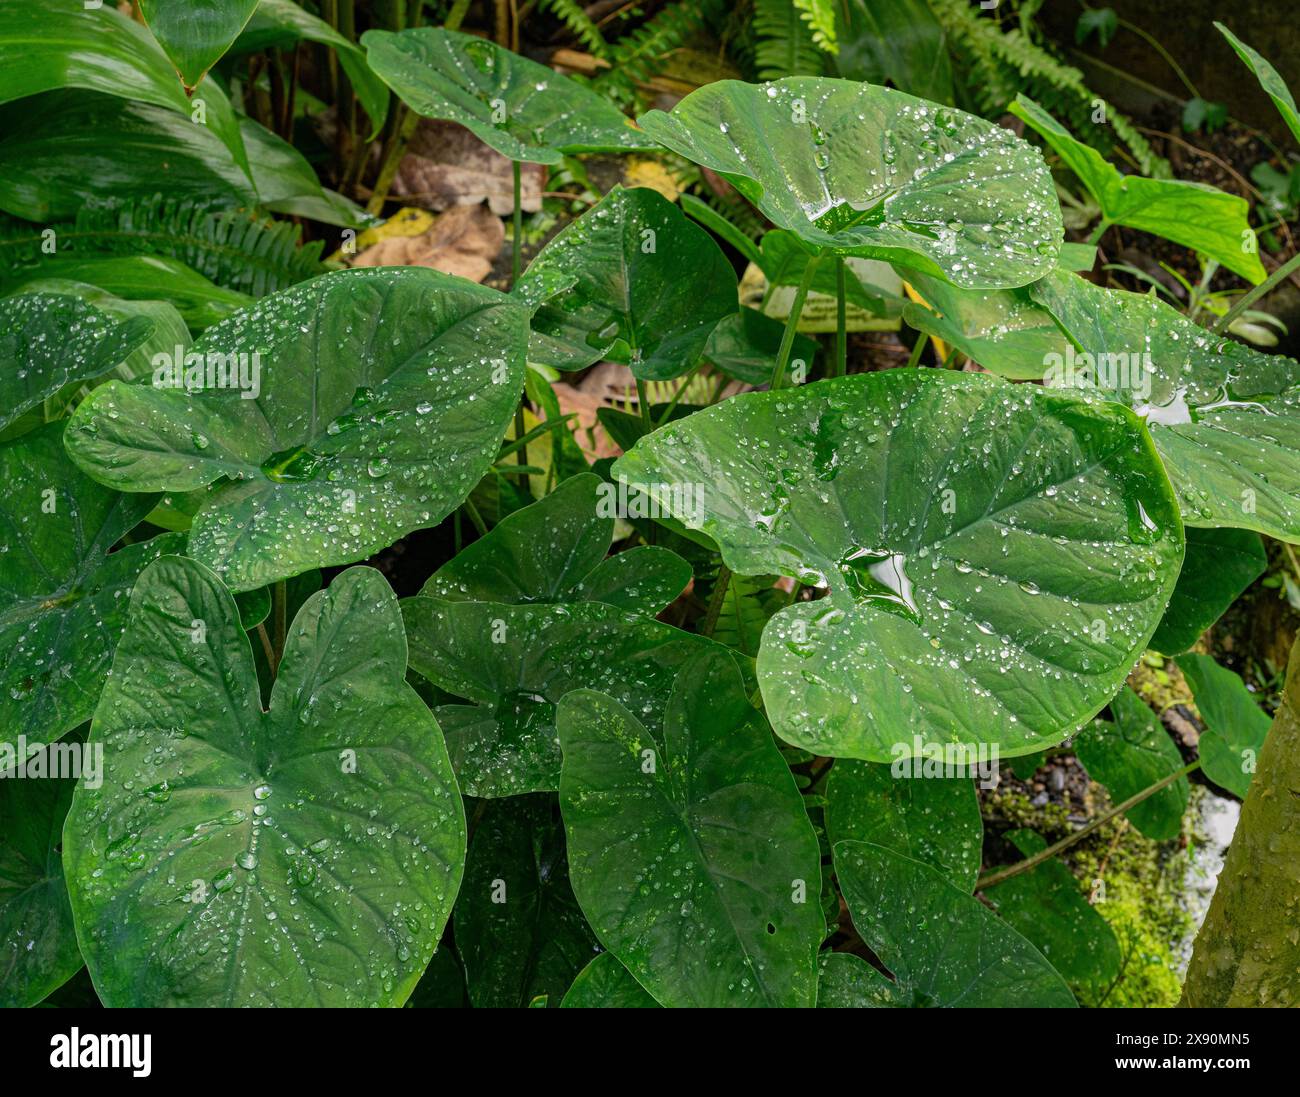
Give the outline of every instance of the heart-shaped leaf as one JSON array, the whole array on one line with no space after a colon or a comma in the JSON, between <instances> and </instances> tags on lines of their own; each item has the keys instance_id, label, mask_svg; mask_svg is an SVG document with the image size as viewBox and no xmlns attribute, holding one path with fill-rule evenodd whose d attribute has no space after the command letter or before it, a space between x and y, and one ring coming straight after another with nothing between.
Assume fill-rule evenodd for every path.
<instances>
[{"instance_id":1,"label":"heart-shaped leaf","mask_svg":"<svg viewBox=\"0 0 1300 1097\"><path fill-rule=\"evenodd\" d=\"M461 787L471 796L500 797L559 788L560 745L555 726L556 706L567 692L580 688L600 689L625 705L657 733L676 672L712 651L726 650L706 639L647 618L592 601L561 605L505 605L482 602L451 602L420 596L402 601L410 645L410 667L441 689L470 703L438 705L434 711L445 734Z\"/></svg>"},{"instance_id":2,"label":"heart-shaped leaf","mask_svg":"<svg viewBox=\"0 0 1300 1097\"><path fill-rule=\"evenodd\" d=\"M211 67L226 53L258 6L258 0L139 0L140 14L179 74L187 90L195 89Z\"/></svg>"},{"instance_id":3,"label":"heart-shaped leaf","mask_svg":"<svg viewBox=\"0 0 1300 1097\"><path fill-rule=\"evenodd\" d=\"M1263 281L1267 275L1260 261L1255 236L1249 224L1247 200L1202 183L1124 175L1093 148L1079 141L1041 106L1022 94L1008 108L1041 136L1087 188L1100 205L1104 221L1152 233L1201 252L1255 284Z\"/></svg>"},{"instance_id":4,"label":"heart-shaped leaf","mask_svg":"<svg viewBox=\"0 0 1300 1097\"><path fill-rule=\"evenodd\" d=\"M478 1008L526 1008L535 997L545 996L557 1004L598 947L570 887L563 828L553 795L537 795L485 802L478 814L454 921L455 944L464 964L470 1000Z\"/></svg>"},{"instance_id":5,"label":"heart-shaped leaf","mask_svg":"<svg viewBox=\"0 0 1300 1097\"><path fill-rule=\"evenodd\" d=\"M1060 741L1113 697L1154 630L1175 582L1184 547L1181 523L1161 465L1135 416L1116 404L1079 402L980 375L928 370L892 370L820 382L790 391L744 394L646 436L614 466L615 474L718 542L727 567L740 574L785 574L828 589L824 600L796 602L768 622L757 663L768 715L781 738L814 752L886 763L905 753L964 746L969 763L995 743L1002 756L1017 756Z\"/></svg>"},{"instance_id":6,"label":"heart-shaped leaf","mask_svg":"<svg viewBox=\"0 0 1300 1097\"><path fill-rule=\"evenodd\" d=\"M90 480L70 462L63 449L63 423L52 423L0 447L0 480L6 485L0 509L0 644L6 656L0 674L0 733L6 738L23 734L34 743L55 740L91 718L125 623L130 592L140 572L162 552L179 552L184 538L171 534L109 550L152 509L155 495L121 495Z\"/></svg>"},{"instance_id":7,"label":"heart-shaped leaf","mask_svg":"<svg viewBox=\"0 0 1300 1097\"><path fill-rule=\"evenodd\" d=\"M426 117L449 120L464 126L499 153L514 161L559 164L565 154L588 152L620 152L653 147L607 99L544 66L473 35L428 27L396 32L369 30L361 38L371 68L415 112Z\"/></svg>"},{"instance_id":8,"label":"heart-shaped leaf","mask_svg":"<svg viewBox=\"0 0 1300 1097\"><path fill-rule=\"evenodd\" d=\"M1113 721L1098 720L1078 734L1074 751L1091 778L1106 787L1113 803L1118 804L1183 767L1182 758L1175 744L1154 713L1130 688L1125 687L1109 702ZM1189 782L1183 777L1128 810L1127 817L1142 834L1154 840L1166 840L1179 836L1189 797Z\"/></svg>"},{"instance_id":9,"label":"heart-shaped leaf","mask_svg":"<svg viewBox=\"0 0 1300 1097\"><path fill-rule=\"evenodd\" d=\"M74 296L37 292L0 299L0 431L69 382L89 380L105 374L149 339L154 325L142 315L120 322Z\"/></svg>"},{"instance_id":10,"label":"heart-shaped leaf","mask_svg":"<svg viewBox=\"0 0 1300 1097\"><path fill-rule=\"evenodd\" d=\"M1218 664L1209 655L1187 654L1178 657L1176 661L1191 686L1197 708L1207 726L1198 743L1203 772L1213 781L1243 799L1247 796L1260 753L1271 726L1271 720L1239 676Z\"/></svg>"},{"instance_id":11,"label":"heart-shaped leaf","mask_svg":"<svg viewBox=\"0 0 1300 1097\"><path fill-rule=\"evenodd\" d=\"M649 616L657 615L681 593L691 579L691 566L675 553L657 546L640 546L606 559L615 524L610 486L593 474L585 473L570 478L541 500L511 514L437 570L424 585L420 594L451 601L477 601L517 604L595 601Z\"/></svg>"},{"instance_id":12,"label":"heart-shaped leaf","mask_svg":"<svg viewBox=\"0 0 1300 1097\"><path fill-rule=\"evenodd\" d=\"M217 571L233 590L248 590L317 566L360 560L412 530L436 524L461 502L492 463L522 387L528 313L505 294L436 272L412 267L336 272L263 299L250 309L208 330L187 355L180 377L155 374L156 387L112 382L95 391L78 409L68 428L68 450L85 470L103 482L131 491L186 491L215 484L195 517L187 552Z\"/></svg>"},{"instance_id":13,"label":"heart-shaped leaf","mask_svg":"<svg viewBox=\"0 0 1300 1097\"><path fill-rule=\"evenodd\" d=\"M981 864L983 828L974 782L968 777L927 777L912 772L896 775L886 766L842 758L835 763L826 790L826 822L828 838L832 845L844 840L864 841L888 848L934 868L959 889L972 892Z\"/></svg>"},{"instance_id":14,"label":"heart-shaped leaf","mask_svg":"<svg viewBox=\"0 0 1300 1097\"><path fill-rule=\"evenodd\" d=\"M908 278L925 303L907 302L902 313L905 323L959 349L975 361L1000 376L1018 380L1042 380L1051 354L1064 354L1069 343L1051 314L1031 300L1026 290L964 290L941 279L911 273Z\"/></svg>"},{"instance_id":15,"label":"heart-shaped leaf","mask_svg":"<svg viewBox=\"0 0 1300 1097\"><path fill-rule=\"evenodd\" d=\"M1129 405L1145 419L1175 488L1186 524L1244 527L1287 540L1300 540L1300 482L1290 455L1300 443L1300 363L1281 355L1266 355L1200 327L1154 296L1104 289L1068 272L1058 271L1025 289L981 294L927 279L917 280L931 309L908 305L908 322L955 345L991 371L1011 378L1044 380L1049 386L1088 392Z\"/></svg>"},{"instance_id":16,"label":"heart-shaped leaf","mask_svg":"<svg viewBox=\"0 0 1300 1097\"><path fill-rule=\"evenodd\" d=\"M759 86L732 80L716 81L688 95L669 114L653 110L638 121L649 136L702 166L720 173L779 227L793 231L810 245L876 258L940 275L964 287L1024 286L1054 268L1064 232L1050 174L1038 152L1009 131L977 117L890 89L841 80L794 76Z\"/></svg>"},{"instance_id":17,"label":"heart-shaped leaf","mask_svg":"<svg viewBox=\"0 0 1300 1097\"><path fill-rule=\"evenodd\" d=\"M908 1005L936 1007L1074 1007L1074 998L1064 980L1033 945L972 896L957 889L933 869L893 851L864 842L843 841L834 846L834 868L855 928L897 980L900 996Z\"/></svg>"},{"instance_id":18,"label":"heart-shaped leaf","mask_svg":"<svg viewBox=\"0 0 1300 1097\"><path fill-rule=\"evenodd\" d=\"M1300 447L1300 363L1281 355L1266 355L1196 325L1156 297L1099 288L1076 275L1058 272L1029 288L1030 296L1054 317L1080 351L1045 358L1048 384L1092 390L1128 405L1145 419L1175 489L1186 524L1200 526L1229 526L1254 529L1279 538L1300 542L1300 468L1292 456Z\"/></svg>"},{"instance_id":19,"label":"heart-shaped leaf","mask_svg":"<svg viewBox=\"0 0 1300 1097\"><path fill-rule=\"evenodd\" d=\"M176 78L172 64L147 29L119 12L113 4L66 3L61 0L34 0L0 6L0 47L8 61L0 72L0 104L57 89L72 88L154 104L179 115L190 124L209 130L226 146L240 170L248 173L249 165L234 112L223 90L211 82L201 95L203 123L189 121L198 117L197 109Z\"/></svg>"},{"instance_id":20,"label":"heart-shaped leaf","mask_svg":"<svg viewBox=\"0 0 1300 1097\"><path fill-rule=\"evenodd\" d=\"M695 660L676 680L660 734L608 695L587 689L570 692L560 704L558 722L564 757L560 792L574 893L598 938L660 1003L667 1006L812 1006L816 998L815 954L826 928L816 900L820 890L820 857L817 841L798 791L761 715L750 704L734 662L727 655Z\"/></svg>"},{"instance_id":21,"label":"heart-shaped leaf","mask_svg":"<svg viewBox=\"0 0 1300 1097\"><path fill-rule=\"evenodd\" d=\"M168 556L150 566L135 585L129 622L92 727L91 741L104 747L103 787L79 784L64 830L64 859L81 946L100 996L110 1006L215 1005L401 1005L428 964L454 902L465 861L465 816L439 729L422 701L404 681L406 650L396 599L378 571L354 567L307 601L291 626L267 713L262 709L256 672L233 598L209 570L189 559Z\"/></svg>"},{"instance_id":22,"label":"heart-shaped leaf","mask_svg":"<svg viewBox=\"0 0 1300 1097\"><path fill-rule=\"evenodd\" d=\"M1240 529L1207 529L1187 527L1186 555L1170 603L1150 643L1151 648L1171 656L1190 650L1206 630L1214 624L1237 598L1267 568L1267 556L1259 535L1253 531Z\"/></svg>"},{"instance_id":23,"label":"heart-shaped leaf","mask_svg":"<svg viewBox=\"0 0 1300 1097\"><path fill-rule=\"evenodd\" d=\"M62 829L76 780L49 774L49 762L62 744L26 759L24 766L44 763L43 777L21 776L14 770L0 776L0 1008L23 1008L35 1005L71 978L82 967L61 860Z\"/></svg>"},{"instance_id":24,"label":"heart-shaped leaf","mask_svg":"<svg viewBox=\"0 0 1300 1097\"><path fill-rule=\"evenodd\" d=\"M1066 866L1053 857L1031 869L987 889L983 893L1003 920L1036 946L1063 977L1073 984L1106 985L1118 976L1121 965L1120 946L1110 925L1081 893L1078 881ZM1047 849L1046 841L1033 830L1017 829L1004 835L1026 858Z\"/></svg>"},{"instance_id":25,"label":"heart-shaped leaf","mask_svg":"<svg viewBox=\"0 0 1300 1097\"><path fill-rule=\"evenodd\" d=\"M897 1008L906 1005L905 996L898 986L868 964L865 960L855 954L826 951L819 954L819 981L817 1007L822 1008Z\"/></svg>"},{"instance_id":26,"label":"heart-shaped leaf","mask_svg":"<svg viewBox=\"0 0 1300 1097\"><path fill-rule=\"evenodd\" d=\"M562 1008L659 1008L659 1003L639 985L632 975L612 953L604 952L597 956L580 972L560 1004Z\"/></svg>"},{"instance_id":27,"label":"heart-shaped leaf","mask_svg":"<svg viewBox=\"0 0 1300 1097\"><path fill-rule=\"evenodd\" d=\"M638 379L667 380L686 372L699 357L715 325L737 309L734 269L712 237L659 193L645 187L617 188L553 238L531 263L524 282L568 272L576 274L576 284L542 303L533 317L529 360L568 370L583 368L605 357L629 364Z\"/></svg>"}]
</instances>

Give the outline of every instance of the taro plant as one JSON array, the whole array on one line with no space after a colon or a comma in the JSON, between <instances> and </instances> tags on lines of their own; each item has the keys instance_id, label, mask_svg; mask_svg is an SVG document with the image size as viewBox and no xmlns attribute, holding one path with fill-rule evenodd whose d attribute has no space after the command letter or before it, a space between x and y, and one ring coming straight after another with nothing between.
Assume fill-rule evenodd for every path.
<instances>
[{"instance_id":1,"label":"taro plant","mask_svg":"<svg viewBox=\"0 0 1300 1097\"><path fill-rule=\"evenodd\" d=\"M1067 241L1052 175L1040 149L1000 124L884 86L816 77L714 82L633 122L590 88L457 28L320 28L295 5L222 3L207 23L163 2L141 4L144 23L62 7L28 74L0 73L4 98L136 134L208 94L212 128L177 149L210 169L254 211L144 196L128 178L118 207L75 209L80 181L54 163L55 189L0 183L0 206L23 218L0 289L0 720L0 1003L35 1006L85 970L105 1006L1071 1006L1104 998L1130 967L1131 949L1071 868L1078 843L1122 815L1144 842L1183 835L1193 779L1245 800L1250 848L1268 851L1259 892L1276 911L1295 903L1271 830L1293 826L1287 759L1255 695L1199 641L1268 565L1264 539L1300 544L1300 365L1204 328L1157 299L1093 282L1093 247ZM280 138L231 110L217 63L284 36L328 45L364 110L385 113L388 86L413 113L386 116L390 139L416 115L457 122L513 164L514 276L494 287L417 266L330 270L267 211L360 222L350 201L275 184ZM1286 274L1265 275L1241 201L1203 187L1126 177L1025 99L1014 108L1094 193L1106 225L1146 228L1207 253L1263 292ZM612 186L522 265L519 164L658 149L716 174L772 225L758 246L709 208L638 186ZM1243 1002L1253 970L1269 1002L1297 1000L1292 934L1272 915L1257 918L1273 949L1230 929L1232 956L1196 952L1188 999ZM1063 835L989 812L997 784L1067 756L1111 804ZM1184 754L1130 680L1153 651L1172 657L1203 724L1195 757ZM562 379L598 365L625 374L637 408L600 407L601 458L578 445ZM906 366L864 369L847 336L849 304L900 317L915 334ZM796 292L784 325L740 304L733 251ZM822 367L800 318L813 289L836 298L836 337ZM889 265L908 292L888 302L851 271L856 257ZM1210 919L1230 927L1253 908L1253 882L1236 875ZM17 4L0 13L0 42L29 34L32 11ZM1280 103L1293 103L1266 62L1234 41ZM89 53L142 77L127 99ZM45 227L71 250L40 251Z\"/></svg>"}]
</instances>

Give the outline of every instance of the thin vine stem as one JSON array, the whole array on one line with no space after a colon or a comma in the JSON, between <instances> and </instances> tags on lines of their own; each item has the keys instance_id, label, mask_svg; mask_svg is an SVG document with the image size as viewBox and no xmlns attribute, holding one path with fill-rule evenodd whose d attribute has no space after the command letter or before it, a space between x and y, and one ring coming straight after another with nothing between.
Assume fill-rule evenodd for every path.
<instances>
[{"instance_id":1,"label":"thin vine stem","mask_svg":"<svg viewBox=\"0 0 1300 1097\"><path fill-rule=\"evenodd\" d=\"M1300 251L1258 285L1254 287L1237 300L1224 316L1217 321L1212 330L1216 332L1226 331L1232 322L1236 319L1253 304L1268 293L1293 272L1300 268Z\"/></svg>"},{"instance_id":2,"label":"thin vine stem","mask_svg":"<svg viewBox=\"0 0 1300 1097\"><path fill-rule=\"evenodd\" d=\"M1124 813L1200 767L1199 759L1163 778L1106 811L1080 829L1033 855L1011 865L998 869L979 878L975 887L976 891L986 889L1031 869L1076 844L1112 819Z\"/></svg>"}]
</instances>

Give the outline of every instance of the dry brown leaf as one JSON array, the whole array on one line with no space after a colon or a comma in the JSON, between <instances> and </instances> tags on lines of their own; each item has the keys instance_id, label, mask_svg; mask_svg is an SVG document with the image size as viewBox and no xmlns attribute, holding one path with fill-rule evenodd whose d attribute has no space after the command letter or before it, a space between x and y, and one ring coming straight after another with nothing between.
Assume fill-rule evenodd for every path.
<instances>
[{"instance_id":1,"label":"dry brown leaf","mask_svg":"<svg viewBox=\"0 0 1300 1097\"><path fill-rule=\"evenodd\" d=\"M392 196L401 198L408 204L434 210L444 210L463 205L477 206L486 200L494 214L505 217L513 212L513 183L511 162L478 139L466 128L444 120L421 119L398 169L390 190ZM541 209L546 170L542 164L521 164L521 208L528 213Z\"/></svg>"},{"instance_id":2,"label":"dry brown leaf","mask_svg":"<svg viewBox=\"0 0 1300 1097\"><path fill-rule=\"evenodd\" d=\"M441 215L427 232L414 236L391 236L365 249L354 257L350 265L365 267L403 265L428 267L479 282L491 271L493 262L505 243L503 222L482 205L454 207Z\"/></svg>"}]
</instances>

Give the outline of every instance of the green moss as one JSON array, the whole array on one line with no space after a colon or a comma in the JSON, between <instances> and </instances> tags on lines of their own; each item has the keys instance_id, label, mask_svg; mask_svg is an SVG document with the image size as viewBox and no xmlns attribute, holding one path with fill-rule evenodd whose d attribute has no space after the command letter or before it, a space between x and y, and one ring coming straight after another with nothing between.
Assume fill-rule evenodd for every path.
<instances>
[{"instance_id":1,"label":"green moss","mask_svg":"<svg viewBox=\"0 0 1300 1097\"><path fill-rule=\"evenodd\" d=\"M1131 1007L1171 1007L1177 1003L1181 989L1179 945L1192 930L1191 918L1181 901L1189 856L1176 840L1159 844L1144 838L1131 826L1115 819L1065 857L1071 868L1095 897L1094 906L1112 927L1119 941L1123 963L1120 976L1112 987L1075 987L1076 996L1082 1006Z\"/></svg>"},{"instance_id":2,"label":"green moss","mask_svg":"<svg viewBox=\"0 0 1300 1097\"><path fill-rule=\"evenodd\" d=\"M1096 909L1114 929L1124 961L1120 976L1112 986L1072 986L1080 1005L1095 1007L1166 1007L1176 1005L1181 990L1179 947L1191 934L1192 922L1181 901L1189 858L1183 843L1177 840L1159 843L1147 839L1123 819L1115 819L1061 856L1078 879L1081 891L1092 897ZM1035 807L1023 789L1006 783L981 797L984 816L1004 820L1012 827L1029 827L1052 843L1073 831L1066 806L1056 802ZM1089 787L1087 815L1094 816L1110 807L1104 788L1094 784Z\"/></svg>"}]
</instances>

